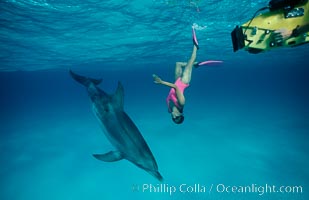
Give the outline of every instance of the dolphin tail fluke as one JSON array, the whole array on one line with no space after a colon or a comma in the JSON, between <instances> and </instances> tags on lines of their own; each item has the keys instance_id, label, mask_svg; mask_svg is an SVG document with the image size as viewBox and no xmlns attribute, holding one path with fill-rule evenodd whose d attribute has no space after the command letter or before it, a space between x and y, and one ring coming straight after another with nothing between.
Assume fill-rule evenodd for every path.
<instances>
[{"instance_id":1,"label":"dolphin tail fluke","mask_svg":"<svg viewBox=\"0 0 309 200\"><path fill-rule=\"evenodd\" d=\"M71 70L70 69L70 74L74 80L75 80L85 86L88 87L90 83L92 83L96 85L100 84L102 81L102 79L95 79L87 77L82 76L75 73Z\"/></svg>"},{"instance_id":2,"label":"dolphin tail fluke","mask_svg":"<svg viewBox=\"0 0 309 200\"><path fill-rule=\"evenodd\" d=\"M93 154L93 156L99 160L106 162L113 162L118 161L122 159L123 159L123 158L122 154L118 151L110 151L110 152L103 154Z\"/></svg>"}]
</instances>

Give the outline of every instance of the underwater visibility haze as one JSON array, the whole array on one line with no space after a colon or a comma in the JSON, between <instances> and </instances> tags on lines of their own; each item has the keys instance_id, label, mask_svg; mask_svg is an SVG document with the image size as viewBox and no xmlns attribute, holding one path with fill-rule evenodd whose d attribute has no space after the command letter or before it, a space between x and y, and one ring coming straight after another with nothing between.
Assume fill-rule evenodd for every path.
<instances>
[{"instance_id":1,"label":"underwater visibility haze","mask_svg":"<svg viewBox=\"0 0 309 200\"><path fill-rule=\"evenodd\" d=\"M268 4L267 0L246 1L216 0L134 0L130 1L116 0L112 1L84 0L0 0L0 199L23 200L86 199L99 200L132 199L141 200L188 199L242 199L247 200L262 199L309 200L309 150L308 146L309 122L308 66L309 44L291 48L280 48L258 54L251 54L244 50L233 52L231 33L235 26L250 20L255 11ZM118 81L122 82L124 93L124 110L132 120L149 146L164 180L160 182L150 174L124 159L114 162L100 162L91 155L116 150L103 133L99 123L92 111L92 105L85 88L73 80L68 73L70 69L80 75L103 80L97 87L111 95L115 93ZM189 60L192 49L192 24L195 28L199 44L196 61L222 60L223 63L194 68L189 88L185 90L186 104L184 111L185 120L182 125L173 124L165 102L169 88L154 84L152 74L158 74L164 80L173 81L175 62Z\"/></svg>"}]
</instances>

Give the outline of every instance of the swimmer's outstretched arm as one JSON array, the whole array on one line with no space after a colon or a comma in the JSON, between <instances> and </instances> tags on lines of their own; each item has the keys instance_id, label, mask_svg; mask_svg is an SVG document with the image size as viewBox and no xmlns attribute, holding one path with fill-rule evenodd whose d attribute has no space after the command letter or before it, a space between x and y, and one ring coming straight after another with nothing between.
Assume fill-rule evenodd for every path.
<instances>
[{"instance_id":1,"label":"swimmer's outstretched arm","mask_svg":"<svg viewBox=\"0 0 309 200\"><path fill-rule=\"evenodd\" d=\"M164 81L158 76L154 74L153 73L154 83L159 84L161 84L175 89L179 89L178 88L175 84L165 81Z\"/></svg>"},{"instance_id":2,"label":"swimmer's outstretched arm","mask_svg":"<svg viewBox=\"0 0 309 200\"><path fill-rule=\"evenodd\" d=\"M179 104L183 106L185 104L185 100L184 96L180 91L178 87L174 84L169 82L164 81L158 76L154 74L153 73L154 83L164 85L175 89L177 98L179 103Z\"/></svg>"}]
</instances>

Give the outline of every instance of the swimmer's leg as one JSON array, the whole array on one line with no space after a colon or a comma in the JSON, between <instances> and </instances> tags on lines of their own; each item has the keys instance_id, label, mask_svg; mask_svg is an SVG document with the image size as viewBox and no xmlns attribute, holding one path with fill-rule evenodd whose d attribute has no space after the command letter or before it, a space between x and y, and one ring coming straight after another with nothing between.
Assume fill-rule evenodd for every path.
<instances>
[{"instance_id":1,"label":"swimmer's leg","mask_svg":"<svg viewBox=\"0 0 309 200\"><path fill-rule=\"evenodd\" d=\"M191 80L192 70L194 64L196 59L197 50L197 46L195 45L194 44L192 53L191 57L187 63L186 67L185 68L181 79L183 83L189 84Z\"/></svg>"},{"instance_id":2,"label":"swimmer's leg","mask_svg":"<svg viewBox=\"0 0 309 200\"><path fill-rule=\"evenodd\" d=\"M183 70L182 68L186 66L188 64L185 62L176 62L175 73L175 81L180 77L182 76Z\"/></svg>"}]
</instances>

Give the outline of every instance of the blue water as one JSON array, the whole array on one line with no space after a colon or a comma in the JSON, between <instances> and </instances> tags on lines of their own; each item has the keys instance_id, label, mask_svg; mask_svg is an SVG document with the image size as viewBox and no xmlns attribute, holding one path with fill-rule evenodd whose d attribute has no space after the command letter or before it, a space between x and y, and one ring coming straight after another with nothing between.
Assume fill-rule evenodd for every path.
<instances>
[{"instance_id":1,"label":"blue water","mask_svg":"<svg viewBox=\"0 0 309 200\"><path fill-rule=\"evenodd\" d=\"M268 1L233 1L229 0L215 1L174 1L160 0L144 1L140 0L124 1L71 0L67 1L53 0L1 0L0 5L0 194L0 199L21 200L87 199L100 200L129 199L273 199L304 200L309 199L309 150L308 145L309 123L308 64L309 46L305 45L295 48L280 49L261 54L252 55L243 50L233 53L230 33L234 27L249 19L256 9L267 5ZM91 104L84 87L72 80L67 69L72 69L80 74L103 79L100 88L109 93L115 92L118 80L123 83L125 91L125 110L138 127L153 152L165 181L160 184L155 178L126 160L113 163L104 163L93 158L91 154L108 152L114 148L105 137L91 110ZM192 49L191 26L194 22L202 29L197 30L200 45L198 60L223 60L224 64L194 69L190 87L186 91L185 122L181 125L175 125L170 118L165 103L168 88L154 84L151 76L154 72L167 81L173 81L174 65L176 61L187 61ZM261 192L266 184L287 189L301 185L302 192ZM221 192L223 186L255 186L255 192ZM180 192L181 184L205 186L205 191ZM151 184L156 187L178 188L171 196L169 192L141 190Z\"/></svg>"}]
</instances>

